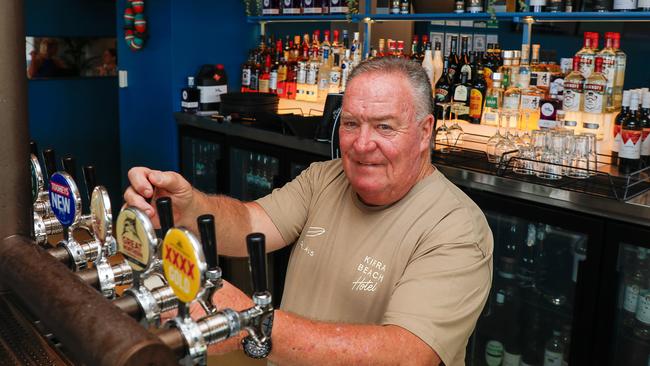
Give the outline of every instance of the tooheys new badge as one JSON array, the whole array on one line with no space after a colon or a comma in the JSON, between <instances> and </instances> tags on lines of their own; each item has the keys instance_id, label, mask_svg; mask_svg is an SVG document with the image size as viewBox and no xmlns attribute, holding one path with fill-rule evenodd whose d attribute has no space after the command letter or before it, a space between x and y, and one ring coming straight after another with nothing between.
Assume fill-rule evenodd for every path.
<instances>
[{"instance_id":1,"label":"tooheys new badge","mask_svg":"<svg viewBox=\"0 0 650 366\"><path fill-rule=\"evenodd\" d=\"M51 209L58 220L64 227L68 227L77 222L81 208L81 200L77 186L71 176L64 172L55 172L50 179L50 185L49 192Z\"/></svg>"},{"instance_id":2,"label":"tooheys new badge","mask_svg":"<svg viewBox=\"0 0 650 366\"><path fill-rule=\"evenodd\" d=\"M156 246L156 238L154 229L148 217L144 213L137 209L132 207L127 207L122 210L118 216L116 227L116 238L118 245L118 250L125 258L131 267L136 271L146 271L151 265Z\"/></svg>"},{"instance_id":3,"label":"tooheys new badge","mask_svg":"<svg viewBox=\"0 0 650 366\"><path fill-rule=\"evenodd\" d=\"M163 269L165 277L177 298L182 302L187 303L195 299L199 294L202 288L204 282L207 266L201 245L194 235L185 229L181 228L172 228L167 233L164 239L162 247L163 263Z\"/></svg>"}]
</instances>

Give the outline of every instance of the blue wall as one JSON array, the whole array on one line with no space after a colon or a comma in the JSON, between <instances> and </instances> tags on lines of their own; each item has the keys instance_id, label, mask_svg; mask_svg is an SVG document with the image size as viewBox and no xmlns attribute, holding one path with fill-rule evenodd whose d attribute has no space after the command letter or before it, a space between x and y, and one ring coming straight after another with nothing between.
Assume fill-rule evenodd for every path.
<instances>
[{"instance_id":1,"label":"blue wall","mask_svg":"<svg viewBox=\"0 0 650 366\"><path fill-rule=\"evenodd\" d=\"M121 203L118 109L117 79L113 77L107 78L85 78L38 80L29 80L28 85L29 122L31 138L37 142L39 149L54 148L58 156L71 155L77 159L77 168L78 180L82 179L81 168L82 164L95 164L98 176L98 183L106 186L116 207ZM115 34L115 5L113 1L103 0L25 0L25 17L26 35L31 36L85 37L90 36L111 36Z\"/></svg>"},{"instance_id":2,"label":"blue wall","mask_svg":"<svg viewBox=\"0 0 650 366\"><path fill-rule=\"evenodd\" d=\"M126 173L132 166L143 165L158 169L175 170L179 168L178 134L173 112L180 109L180 89L185 86L187 76L193 75L201 64L225 64L231 90L239 87L239 67L245 59L247 50L255 44L256 31L253 25L247 23L241 0L212 1L208 0L183 1L179 0L159 0L145 3L150 37L144 49L138 52L131 52L124 41L118 41L119 69L128 71L128 88L120 89L120 135L122 164L122 184L126 184ZM123 27L124 2L117 2L117 28Z\"/></svg>"}]
</instances>

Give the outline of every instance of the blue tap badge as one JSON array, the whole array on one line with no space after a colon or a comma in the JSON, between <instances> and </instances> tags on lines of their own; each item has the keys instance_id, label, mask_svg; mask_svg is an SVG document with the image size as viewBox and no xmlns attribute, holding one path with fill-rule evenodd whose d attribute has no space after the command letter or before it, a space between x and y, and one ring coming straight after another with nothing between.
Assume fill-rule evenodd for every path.
<instances>
[{"instance_id":1,"label":"blue tap badge","mask_svg":"<svg viewBox=\"0 0 650 366\"><path fill-rule=\"evenodd\" d=\"M68 227L75 223L80 212L81 208L81 201L77 187L74 181L67 173L61 172L55 172L50 179L50 186L49 191L51 208L54 214L63 226Z\"/></svg>"}]
</instances>

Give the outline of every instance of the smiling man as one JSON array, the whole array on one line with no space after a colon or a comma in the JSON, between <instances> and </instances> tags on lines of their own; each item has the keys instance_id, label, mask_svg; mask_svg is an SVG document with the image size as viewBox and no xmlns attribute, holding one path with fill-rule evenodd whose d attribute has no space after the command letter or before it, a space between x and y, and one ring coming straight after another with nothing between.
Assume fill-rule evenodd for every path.
<instances>
[{"instance_id":1,"label":"smiling man","mask_svg":"<svg viewBox=\"0 0 650 366\"><path fill-rule=\"evenodd\" d=\"M245 256L244 236L252 231L265 233L269 252L295 242L290 259L281 310L276 310L273 334L273 349L268 358L277 364L332 365L463 365L466 344L489 293L492 274L492 235L480 209L432 165L430 159L430 142L433 126L431 89L425 71L418 65L405 59L381 58L360 63L350 76L343 102L339 134L342 159L313 164L292 182L255 202L244 203L224 196L208 196L195 190L179 174L134 167L129 173L131 185L124 194L127 203L141 208L156 220L155 209L144 200L153 196L171 196L179 224L195 228L194 220L199 214L212 213L217 217L220 255ZM233 286L228 285L216 295L220 307L245 308L251 301ZM224 352L237 346L233 343L215 348L215 352Z\"/></svg>"}]
</instances>

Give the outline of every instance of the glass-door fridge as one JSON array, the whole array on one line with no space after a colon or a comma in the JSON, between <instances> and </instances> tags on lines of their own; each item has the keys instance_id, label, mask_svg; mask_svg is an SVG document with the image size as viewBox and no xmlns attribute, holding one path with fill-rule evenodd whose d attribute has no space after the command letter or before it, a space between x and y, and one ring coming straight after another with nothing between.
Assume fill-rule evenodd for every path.
<instances>
[{"instance_id":1,"label":"glass-door fridge","mask_svg":"<svg viewBox=\"0 0 650 366\"><path fill-rule=\"evenodd\" d=\"M223 172L223 160L222 145L214 140L208 140L186 135L181 138L181 174L195 187L203 192L211 194L221 192L225 189L220 181L224 176L227 176L227 172Z\"/></svg>"},{"instance_id":2,"label":"glass-door fridge","mask_svg":"<svg viewBox=\"0 0 650 366\"><path fill-rule=\"evenodd\" d=\"M650 363L650 230L637 226L625 224L609 223L606 248L610 251L603 266L603 270L606 274L601 298L599 302L602 306L599 318L604 320L602 329L598 331L600 338L600 344L597 348L608 354L607 361L601 364L635 366L646 366Z\"/></svg>"},{"instance_id":3,"label":"glass-door fridge","mask_svg":"<svg viewBox=\"0 0 650 366\"><path fill-rule=\"evenodd\" d=\"M491 292L468 345L466 364L473 366L546 366L583 365L591 332L589 328L593 323L596 280L600 237L596 224L583 216L579 217L558 210L514 202L502 197L483 194L479 196L470 194L483 210L494 236L493 279Z\"/></svg>"}]
</instances>

